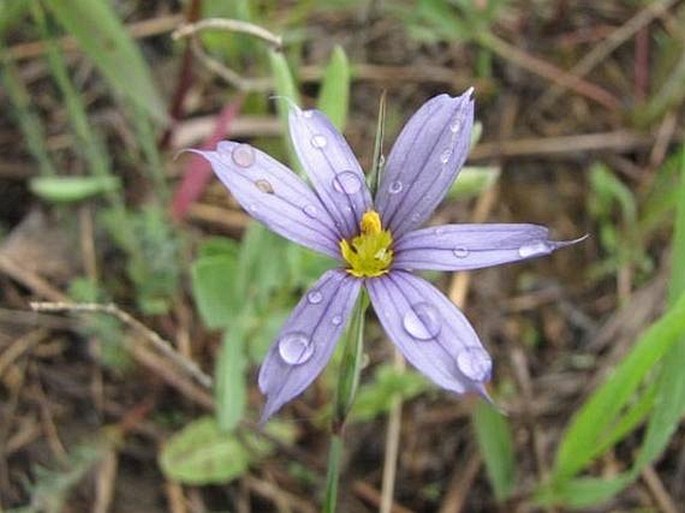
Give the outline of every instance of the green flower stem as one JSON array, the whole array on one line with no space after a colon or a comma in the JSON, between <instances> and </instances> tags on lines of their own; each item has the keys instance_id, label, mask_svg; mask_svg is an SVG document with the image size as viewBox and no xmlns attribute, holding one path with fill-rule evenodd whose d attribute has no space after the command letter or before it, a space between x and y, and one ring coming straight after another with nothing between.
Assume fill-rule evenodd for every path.
<instances>
[{"instance_id":1,"label":"green flower stem","mask_svg":"<svg viewBox=\"0 0 685 513\"><path fill-rule=\"evenodd\" d=\"M326 496L323 508L323 513L335 513L336 510L340 463L343 445L342 433L334 433L331 438L329 453L326 486Z\"/></svg>"},{"instance_id":2,"label":"green flower stem","mask_svg":"<svg viewBox=\"0 0 685 513\"><path fill-rule=\"evenodd\" d=\"M363 290L353 310L352 316L346 334L333 412L331 429L332 433L329 453L326 488L326 494L323 509L324 513L334 513L336 509L341 456L343 445L343 430L347 416L353 404L358 386L361 367L363 342L364 314L370 302L367 295Z\"/></svg>"},{"instance_id":3,"label":"green flower stem","mask_svg":"<svg viewBox=\"0 0 685 513\"><path fill-rule=\"evenodd\" d=\"M367 293L363 290L354 308L347 332L335 400L332 423L332 434L341 434L347 416L352 406L358 387L362 356L363 342L364 314L369 303Z\"/></svg>"}]
</instances>

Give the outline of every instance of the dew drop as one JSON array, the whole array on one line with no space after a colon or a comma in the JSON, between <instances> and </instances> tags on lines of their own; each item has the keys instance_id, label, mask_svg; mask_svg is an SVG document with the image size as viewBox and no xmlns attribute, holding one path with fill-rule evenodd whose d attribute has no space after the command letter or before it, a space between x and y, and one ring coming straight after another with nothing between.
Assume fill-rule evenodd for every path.
<instances>
[{"instance_id":1,"label":"dew drop","mask_svg":"<svg viewBox=\"0 0 685 513\"><path fill-rule=\"evenodd\" d=\"M342 318L340 315L336 315L331 319L331 323L335 326L339 326L342 322Z\"/></svg>"},{"instance_id":2,"label":"dew drop","mask_svg":"<svg viewBox=\"0 0 685 513\"><path fill-rule=\"evenodd\" d=\"M455 257L460 258L465 258L469 255L469 251L467 248L463 247L457 247L452 250Z\"/></svg>"},{"instance_id":3,"label":"dew drop","mask_svg":"<svg viewBox=\"0 0 685 513\"><path fill-rule=\"evenodd\" d=\"M461 128L462 124L461 119L455 119L450 125L450 131L453 133L457 133Z\"/></svg>"},{"instance_id":4,"label":"dew drop","mask_svg":"<svg viewBox=\"0 0 685 513\"><path fill-rule=\"evenodd\" d=\"M306 118L312 118L313 116L313 111L311 110L305 110L307 111L303 111L302 116Z\"/></svg>"},{"instance_id":5,"label":"dew drop","mask_svg":"<svg viewBox=\"0 0 685 513\"><path fill-rule=\"evenodd\" d=\"M403 185L401 181L397 180L391 183L388 189L389 193L392 194L396 194L400 193L403 189Z\"/></svg>"},{"instance_id":6,"label":"dew drop","mask_svg":"<svg viewBox=\"0 0 685 513\"><path fill-rule=\"evenodd\" d=\"M311 145L315 148L319 149L323 149L327 144L327 140L324 136L320 134L317 134L311 137Z\"/></svg>"},{"instance_id":7,"label":"dew drop","mask_svg":"<svg viewBox=\"0 0 685 513\"><path fill-rule=\"evenodd\" d=\"M274 194L274 190L272 185L268 180L264 179L259 179L254 182L257 188L262 192L270 194Z\"/></svg>"},{"instance_id":8,"label":"dew drop","mask_svg":"<svg viewBox=\"0 0 685 513\"><path fill-rule=\"evenodd\" d=\"M447 164L452 154L452 150L451 148L447 148L441 153L440 158L441 163L446 164Z\"/></svg>"},{"instance_id":9,"label":"dew drop","mask_svg":"<svg viewBox=\"0 0 685 513\"><path fill-rule=\"evenodd\" d=\"M303 212L309 217L312 218L316 218L318 215L318 211L316 207L313 205L309 204L302 207Z\"/></svg>"},{"instance_id":10,"label":"dew drop","mask_svg":"<svg viewBox=\"0 0 685 513\"><path fill-rule=\"evenodd\" d=\"M298 332L293 332L283 336L278 342L278 350L281 357L286 363L293 365L298 365L307 362L312 356L314 352L314 346L311 341L304 333Z\"/></svg>"},{"instance_id":11,"label":"dew drop","mask_svg":"<svg viewBox=\"0 0 685 513\"><path fill-rule=\"evenodd\" d=\"M437 227L439 228L435 228L434 233L435 236L440 237L444 235L445 231L445 229L441 227Z\"/></svg>"},{"instance_id":12,"label":"dew drop","mask_svg":"<svg viewBox=\"0 0 685 513\"><path fill-rule=\"evenodd\" d=\"M307 301L311 304L319 304L323 300L323 296L321 292L317 290L312 290L307 293Z\"/></svg>"},{"instance_id":13,"label":"dew drop","mask_svg":"<svg viewBox=\"0 0 685 513\"><path fill-rule=\"evenodd\" d=\"M403 318L403 326L407 333L415 339L424 340L429 340L435 337L440 333L442 326L439 313L435 307L428 303L423 302L413 305Z\"/></svg>"},{"instance_id":14,"label":"dew drop","mask_svg":"<svg viewBox=\"0 0 685 513\"><path fill-rule=\"evenodd\" d=\"M362 184L360 180L354 172L350 171L343 171L335 176L333 180L333 187L337 192L350 195L359 192Z\"/></svg>"},{"instance_id":15,"label":"dew drop","mask_svg":"<svg viewBox=\"0 0 685 513\"><path fill-rule=\"evenodd\" d=\"M492 362L490 357L486 351L478 347L468 347L458 354L456 360L458 369L468 378L478 382L482 382L486 381L490 378Z\"/></svg>"},{"instance_id":16,"label":"dew drop","mask_svg":"<svg viewBox=\"0 0 685 513\"><path fill-rule=\"evenodd\" d=\"M231 154L232 159L234 163L238 166L243 168L247 168L253 165L255 161L255 151L250 145L246 144L238 144L233 150Z\"/></svg>"},{"instance_id":17,"label":"dew drop","mask_svg":"<svg viewBox=\"0 0 685 513\"><path fill-rule=\"evenodd\" d=\"M541 255L549 253L552 249L547 243L543 242L539 242L521 246L518 250L518 253L521 258L526 258L534 256Z\"/></svg>"}]
</instances>

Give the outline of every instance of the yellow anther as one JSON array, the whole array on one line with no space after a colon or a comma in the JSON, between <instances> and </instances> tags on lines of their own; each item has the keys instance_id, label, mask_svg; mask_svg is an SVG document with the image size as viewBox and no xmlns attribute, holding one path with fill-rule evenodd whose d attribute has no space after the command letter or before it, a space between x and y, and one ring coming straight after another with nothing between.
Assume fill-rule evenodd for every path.
<instances>
[{"instance_id":1,"label":"yellow anther","mask_svg":"<svg viewBox=\"0 0 685 513\"><path fill-rule=\"evenodd\" d=\"M344 239L340 241L340 246L342 257L349 265L347 272L357 277L372 277L381 275L387 272L392 262L393 252L390 248L393 240L389 231L382 229L380 217L377 212L370 210L363 214L360 224L360 235L354 237L349 241Z\"/></svg>"}]
</instances>

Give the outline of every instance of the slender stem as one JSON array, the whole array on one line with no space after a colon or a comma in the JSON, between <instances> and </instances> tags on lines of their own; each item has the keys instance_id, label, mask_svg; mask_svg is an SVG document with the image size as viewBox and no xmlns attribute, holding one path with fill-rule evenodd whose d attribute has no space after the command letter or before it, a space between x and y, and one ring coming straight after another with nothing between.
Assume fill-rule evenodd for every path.
<instances>
[{"instance_id":1,"label":"slender stem","mask_svg":"<svg viewBox=\"0 0 685 513\"><path fill-rule=\"evenodd\" d=\"M323 508L323 513L335 513L336 510L340 463L343 445L342 433L334 433L331 438L328 461L328 465L326 485L326 496Z\"/></svg>"}]
</instances>

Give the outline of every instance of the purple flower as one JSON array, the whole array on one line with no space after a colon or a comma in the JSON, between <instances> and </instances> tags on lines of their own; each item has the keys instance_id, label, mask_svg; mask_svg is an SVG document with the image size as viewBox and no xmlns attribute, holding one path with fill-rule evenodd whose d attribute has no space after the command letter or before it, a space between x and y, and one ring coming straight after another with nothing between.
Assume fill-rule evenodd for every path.
<instances>
[{"instance_id":1,"label":"purple flower","mask_svg":"<svg viewBox=\"0 0 685 513\"><path fill-rule=\"evenodd\" d=\"M228 141L219 143L216 151L194 151L209 161L218 177L247 211L273 231L297 243L337 259L341 266L326 272L300 300L266 356L259 375L259 385L267 399L261 420L266 420L290 400L301 393L321 372L332 354L362 287L366 287L377 316L389 336L410 363L441 387L459 394L474 391L485 394L484 384L490 379L492 362L467 319L460 310L430 283L410 273L415 270L457 271L480 268L541 256L572 243L550 241L546 227L529 224L455 224L416 229L427 221L448 190L465 161L469 147L474 114L472 88L460 96L439 95L426 102L406 124L389 154L375 200L366 185L363 171L344 138L320 111L292 109L288 118L293 145L313 187L271 157L249 145Z\"/></svg>"}]
</instances>

